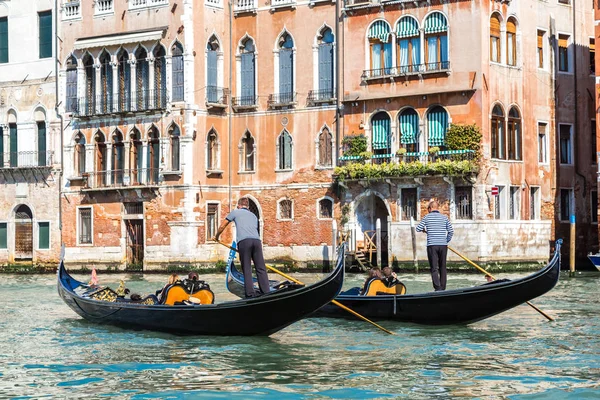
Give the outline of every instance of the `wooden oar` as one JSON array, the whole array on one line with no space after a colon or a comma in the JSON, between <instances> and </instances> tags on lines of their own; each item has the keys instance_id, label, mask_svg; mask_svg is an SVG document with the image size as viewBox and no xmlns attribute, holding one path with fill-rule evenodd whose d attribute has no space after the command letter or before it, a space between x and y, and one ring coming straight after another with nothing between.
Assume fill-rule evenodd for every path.
<instances>
[{"instance_id":1,"label":"wooden oar","mask_svg":"<svg viewBox=\"0 0 600 400\"><path fill-rule=\"evenodd\" d=\"M373 325L383 331L391 335L395 335L395 333L388 330L358 313L354 311L346 306L335 300L332 300L331 303L341 308L359 318ZM289 280L298 284L305 285L302 282L284 273L273 267L266 265L266 268L276 273ZM238 250L218 240L218 243L232 250L237 251Z\"/></svg>"},{"instance_id":2,"label":"wooden oar","mask_svg":"<svg viewBox=\"0 0 600 400\"><path fill-rule=\"evenodd\" d=\"M452 247L448 246L449 251L450 250L467 262L494 280L496 280L496 278L484 269L482 268L454 249ZM526 301L527 304L535 310L551 321L555 320L543 311L528 301Z\"/></svg>"}]
</instances>

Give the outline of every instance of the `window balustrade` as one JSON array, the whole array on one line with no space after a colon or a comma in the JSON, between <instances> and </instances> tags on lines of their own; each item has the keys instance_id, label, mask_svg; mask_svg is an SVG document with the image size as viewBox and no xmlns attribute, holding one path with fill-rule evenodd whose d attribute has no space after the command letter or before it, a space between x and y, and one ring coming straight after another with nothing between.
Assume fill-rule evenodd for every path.
<instances>
[{"instance_id":1,"label":"window balustrade","mask_svg":"<svg viewBox=\"0 0 600 400\"><path fill-rule=\"evenodd\" d=\"M138 187L158 186L160 178L160 170L157 168L141 168L137 169L120 169L101 171L86 172L84 175L85 179L84 185L85 189L113 188Z\"/></svg>"},{"instance_id":2,"label":"window balustrade","mask_svg":"<svg viewBox=\"0 0 600 400\"><path fill-rule=\"evenodd\" d=\"M434 62L422 64L399 66L375 69L364 70L361 79L366 80L401 76L418 75L445 72L450 70L450 61L443 61L441 62Z\"/></svg>"},{"instance_id":3,"label":"window balustrade","mask_svg":"<svg viewBox=\"0 0 600 400\"><path fill-rule=\"evenodd\" d=\"M207 86L206 91L206 101L208 104L223 105L228 105L229 89L215 86Z\"/></svg>"},{"instance_id":4,"label":"window balustrade","mask_svg":"<svg viewBox=\"0 0 600 400\"><path fill-rule=\"evenodd\" d=\"M82 17L81 16L80 12L81 10L79 1L72 1L65 3L63 6L63 18L64 20L75 19Z\"/></svg>"},{"instance_id":5,"label":"window balustrade","mask_svg":"<svg viewBox=\"0 0 600 400\"><path fill-rule=\"evenodd\" d=\"M235 3L235 7L234 11L239 13L240 12L250 12L255 10L258 8L258 4L257 0L236 0Z\"/></svg>"},{"instance_id":6,"label":"window balustrade","mask_svg":"<svg viewBox=\"0 0 600 400\"><path fill-rule=\"evenodd\" d=\"M0 169L17 168L27 168L50 167L53 165L53 159L54 151L48 151L40 152L36 151L22 151L16 152L0 153Z\"/></svg>"},{"instance_id":7,"label":"window balustrade","mask_svg":"<svg viewBox=\"0 0 600 400\"><path fill-rule=\"evenodd\" d=\"M127 92L125 96L101 94L100 96L79 98L76 104L69 104L69 106L75 106L73 109L73 115L79 117L87 117L111 114L152 111L163 110L167 108L168 99L166 89L158 90L144 90L131 97Z\"/></svg>"},{"instance_id":8,"label":"window balustrade","mask_svg":"<svg viewBox=\"0 0 600 400\"><path fill-rule=\"evenodd\" d=\"M130 0L129 3L129 9L138 9L151 7L158 6L168 5L169 4L169 0Z\"/></svg>"},{"instance_id":9,"label":"window balustrade","mask_svg":"<svg viewBox=\"0 0 600 400\"><path fill-rule=\"evenodd\" d=\"M321 103L325 103L333 101L336 99L336 92L334 88L328 88L330 89L311 90L309 91L307 101L309 105L315 105Z\"/></svg>"},{"instance_id":10,"label":"window balustrade","mask_svg":"<svg viewBox=\"0 0 600 400\"><path fill-rule=\"evenodd\" d=\"M279 107L288 106L296 104L297 92L283 92L285 93L270 94L269 96L268 103L269 107Z\"/></svg>"},{"instance_id":11,"label":"window balustrade","mask_svg":"<svg viewBox=\"0 0 600 400\"><path fill-rule=\"evenodd\" d=\"M96 0L95 7L95 14L97 15L108 14L113 12L114 11L113 6L113 0Z\"/></svg>"}]
</instances>

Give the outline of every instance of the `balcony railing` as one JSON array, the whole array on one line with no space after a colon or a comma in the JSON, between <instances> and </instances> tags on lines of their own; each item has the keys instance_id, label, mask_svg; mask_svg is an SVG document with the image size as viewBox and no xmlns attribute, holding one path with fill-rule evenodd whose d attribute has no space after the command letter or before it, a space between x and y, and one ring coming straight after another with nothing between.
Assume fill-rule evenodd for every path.
<instances>
[{"instance_id":1,"label":"balcony railing","mask_svg":"<svg viewBox=\"0 0 600 400\"><path fill-rule=\"evenodd\" d=\"M365 5L370 3L374 3L376 1L370 0L345 0L344 3L345 7L350 7L354 6Z\"/></svg>"},{"instance_id":2,"label":"balcony railing","mask_svg":"<svg viewBox=\"0 0 600 400\"><path fill-rule=\"evenodd\" d=\"M271 7L281 7L292 6L296 4L296 0L271 0Z\"/></svg>"},{"instance_id":3,"label":"balcony railing","mask_svg":"<svg viewBox=\"0 0 600 400\"><path fill-rule=\"evenodd\" d=\"M258 103L258 96L240 96L238 97L233 97L232 100L232 106L238 108L253 108L257 107Z\"/></svg>"},{"instance_id":4,"label":"balcony railing","mask_svg":"<svg viewBox=\"0 0 600 400\"><path fill-rule=\"evenodd\" d=\"M337 100L336 99L336 92L334 88L329 89L315 90L309 90L307 101L309 105L315 105L321 103L325 103Z\"/></svg>"},{"instance_id":5,"label":"balcony railing","mask_svg":"<svg viewBox=\"0 0 600 400\"><path fill-rule=\"evenodd\" d=\"M247 12L251 12L255 11L258 7L258 1L256 0L235 0L235 7L234 11L237 13Z\"/></svg>"},{"instance_id":6,"label":"balcony railing","mask_svg":"<svg viewBox=\"0 0 600 400\"><path fill-rule=\"evenodd\" d=\"M228 103L229 93L229 89L215 86L207 86L206 91L206 103L213 105L221 105L226 106Z\"/></svg>"},{"instance_id":7,"label":"balcony railing","mask_svg":"<svg viewBox=\"0 0 600 400\"><path fill-rule=\"evenodd\" d=\"M270 94L269 96L268 103L269 107L281 107L288 106L296 104L297 92L288 92L286 93Z\"/></svg>"},{"instance_id":8,"label":"balcony railing","mask_svg":"<svg viewBox=\"0 0 600 400\"><path fill-rule=\"evenodd\" d=\"M0 153L0 169L15 168L27 168L50 167L53 165L53 151L38 152L36 151L22 151L20 152L16 152Z\"/></svg>"},{"instance_id":9,"label":"balcony railing","mask_svg":"<svg viewBox=\"0 0 600 400\"><path fill-rule=\"evenodd\" d=\"M81 16L80 11L80 2L78 1L71 1L69 2L64 4L63 7L63 18L64 20L73 19L79 18Z\"/></svg>"},{"instance_id":10,"label":"balcony railing","mask_svg":"<svg viewBox=\"0 0 600 400\"><path fill-rule=\"evenodd\" d=\"M409 152L402 154L376 154L371 157L366 159L361 156L343 156L339 158L338 166L340 166L351 163L370 163L374 164L391 163L403 163L420 162L425 164L430 162L441 161L463 161L468 160L470 161L474 159L474 152L471 150L447 150L434 153L424 152Z\"/></svg>"},{"instance_id":11,"label":"balcony railing","mask_svg":"<svg viewBox=\"0 0 600 400\"><path fill-rule=\"evenodd\" d=\"M413 65L391 67L376 69L364 70L361 79L364 80L377 79L389 77L414 75L423 74L445 72L450 70L450 61L444 61L442 62L437 62Z\"/></svg>"},{"instance_id":12,"label":"balcony railing","mask_svg":"<svg viewBox=\"0 0 600 400\"><path fill-rule=\"evenodd\" d=\"M156 6L167 5L169 4L169 0L129 0L129 8L132 9L137 9Z\"/></svg>"},{"instance_id":13,"label":"balcony railing","mask_svg":"<svg viewBox=\"0 0 600 400\"><path fill-rule=\"evenodd\" d=\"M108 14L113 12L114 11L113 6L113 0L96 0L96 5L95 14L97 15Z\"/></svg>"},{"instance_id":14,"label":"balcony railing","mask_svg":"<svg viewBox=\"0 0 600 400\"><path fill-rule=\"evenodd\" d=\"M159 183L159 178L160 176L158 168L143 168L141 169L131 169L89 172L84 174L85 182L85 189L114 188L137 187L157 186Z\"/></svg>"},{"instance_id":15,"label":"balcony railing","mask_svg":"<svg viewBox=\"0 0 600 400\"><path fill-rule=\"evenodd\" d=\"M67 102L67 109L72 111L74 116L83 117L98 116L102 115L123 113L162 110L166 109L168 101L166 89L159 90L148 90L136 93L135 99L131 98L128 92L125 96L106 95L105 94L91 98L79 98L75 105L72 100Z\"/></svg>"}]
</instances>

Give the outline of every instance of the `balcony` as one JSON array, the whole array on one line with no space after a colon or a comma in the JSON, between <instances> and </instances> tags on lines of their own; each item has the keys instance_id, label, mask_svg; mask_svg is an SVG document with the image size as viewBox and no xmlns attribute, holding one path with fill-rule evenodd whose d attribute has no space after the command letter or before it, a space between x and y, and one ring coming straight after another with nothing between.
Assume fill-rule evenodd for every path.
<instances>
[{"instance_id":1,"label":"balcony","mask_svg":"<svg viewBox=\"0 0 600 400\"><path fill-rule=\"evenodd\" d=\"M232 97L232 108L236 111L254 110L258 108L258 96L242 96L238 97Z\"/></svg>"},{"instance_id":2,"label":"balcony","mask_svg":"<svg viewBox=\"0 0 600 400\"><path fill-rule=\"evenodd\" d=\"M26 169L49 168L53 166L53 151L38 152L36 151L23 151L19 152L0 153L0 169Z\"/></svg>"},{"instance_id":3,"label":"balcony","mask_svg":"<svg viewBox=\"0 0 600 400\"><path fill-rule=\"evenodd\" d=\"M268 105L271 108L292 107L297 104L297 92L285 92L287 93L269 94Z\"/></svg>"},{"instance_id":4,"label":"balcony","mask_svg":"<svg viewBox=\"0 0 600 400\"><path fill-rule=\"evenodd\" d=\"M207 86L206 91L206 104L208 109L223 109L227 108L228 104L229 93L229 89L215 86Z\"/></svg>"},{"instance_id":5,"label":"balcony","mask_svg":"<svg viewBox=\"0 0 600 400\"><path fill-rule=\"evenodd\" d=\"M374 4L379 4L379 1L375 0L344 0L344 6L347 8L369 5Z\"/></svg>"},{"instance_id":6,"label":"balcony","mask_svg":"<svg viewBox=\"0 0 600 400\"><path fill-rule=\"evenodd\" d=\"M235 2L234 11L235 15L243 13L256 13L258 6L258 1L256 0L235 0Z\"/></svg>"},{"instance_id":7,"label":"balcony","mask_svg":"<svg viewBox=\"0 0 600 400\"><path fill-rule=\"evenodd\" d=\"M74 117L79 117L79 118L128 113L158 111L167 109L168 100L165 88L160 90L148 90L141 93L136 93L136 99L130 99L129 93L125 96L118 96L102 95L91 98L67 99L67 111L71 111Z\"/></svg>"},{"instance_id":8,"label":"balcony","mask_svg":"<svg viewBox=\"0 0 600 400\"><path fill-rule=\"evenodd\" d=\"M336 92L334 88L329 89L315 90L310 90L308 94L307 102L309 106L316 106L322 104L328 103L332 103L336 101Z\"/></svg>"},{"instance_id":9,"label":"balcony","mask_svg":"<svg viewBox=\"0 0 600 400\"><path fill-rule=\"evenodd\" d=\"M81 17L80 10L81 10L79 1L72 1L65 3L63 6L63 20L68 20L77 19Z\"/></svg>"},{"instance_id":10,"label":"balcony","mask_svg":"<svg viewBox=\"0 0 600 400\"><path fill-rule=\"evenodd\" d=\"M426 74L433 74L437 73L450 72L450 61L442 61L444 62L439 62L402 66L376 69L364 70L360 78L364 81L375 80L387 78L418 76Z\"/></svg>"},{"instance_id":11,"label":"balcony","mask_svg":"<svg viewBox=\"0 0 600 400\"><path fill-rule=\"evenodd\" d=\"M132 10L152 7L159 6L169 5L169 0L129 0L129 9Z\"/></svg>"},{"instance_id":12,"label":"balcony","mask_svg":"<svg viewBox=\"0 0 600 400\"><path fill-rule=\"evenodd\" d=\"M270 3L271 7L271 11L274 11L274 9L281 8L288 8L286 7L295 8L296 6L296 0L271 0Z\"/></svg>"},{"instance_id":13,"label":"balcony","mask_svg":"<svg viewBox=\"0 0 600 400\"><path fill-rule=\"evenodd\" d=\"M84 184L83 190L113 189L136 188L147 188L159 186L160 172L158 168L144 168L142 169L131 169L121 170L99 171L85 173L82 177Z\"/></svg>"},{"instance_id":14,"label":"balcony","mask_svg":"<svg viewBox=\"0 0 600 400\"><path fill-rule=\"evenodd\" d=\"M95 15L103 15L110 14L114 12L113 4L113 0L96 0L95 7Z\"/></svg>"}]
</instances>

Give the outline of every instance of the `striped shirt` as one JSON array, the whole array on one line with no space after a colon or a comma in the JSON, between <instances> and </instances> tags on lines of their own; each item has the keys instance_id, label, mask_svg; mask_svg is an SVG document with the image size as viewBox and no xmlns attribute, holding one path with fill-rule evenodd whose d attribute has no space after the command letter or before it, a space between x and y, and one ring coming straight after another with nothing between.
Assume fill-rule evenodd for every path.
<instances>
[{"instance_id":1,"label":"striped shirt","mask_svg":"<svg viewBox=\"0 0 600 400\"><path fill-rule=\"evenodd\" d=\"M432 211L423 218L416 228L417 233L426 230L427 236L427 246L446 246L452 239L454 231L449 219L438 211Z\"/></svg>"}]
</instances>

